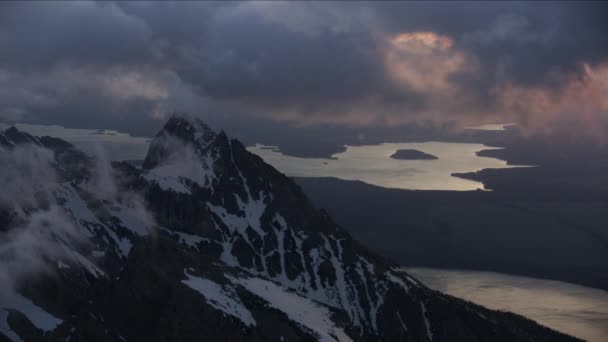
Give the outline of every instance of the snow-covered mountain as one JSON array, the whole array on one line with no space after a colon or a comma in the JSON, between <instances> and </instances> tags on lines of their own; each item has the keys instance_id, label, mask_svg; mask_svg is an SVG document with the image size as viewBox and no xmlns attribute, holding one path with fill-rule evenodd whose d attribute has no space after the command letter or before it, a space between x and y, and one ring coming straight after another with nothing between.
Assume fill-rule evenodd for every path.
<instances>
[{"instance_id":1,"label":"snow-covered mountain","mask_svg":"<svg viewBox=\"0 0 608 342\"><path fill-rule=\"evenodd\" d=\"M293 181L250 152L238 141L213 131L197 118L172 117L154 139L141 169L127 163L106 163L103 156L89 157L64 141L48 137L34 137L12 128L0 133L1 186L0 205L0 339L32 341L390 341L571 341L575 340L513 314L493 311L431 290L400 270L398 266L372 253L355 241L323 211L316 209Z\"/></svg>"}]
</instances>

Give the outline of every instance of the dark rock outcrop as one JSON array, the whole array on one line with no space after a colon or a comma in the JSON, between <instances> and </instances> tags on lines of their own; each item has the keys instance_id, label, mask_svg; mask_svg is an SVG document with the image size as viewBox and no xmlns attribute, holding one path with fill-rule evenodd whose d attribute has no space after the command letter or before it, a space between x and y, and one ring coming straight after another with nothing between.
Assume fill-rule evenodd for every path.
<instances>
[{"instance_id":1,"label":"dark rock outcrop","mask_svg":"<svg viewBox=\"0 0 608 342\"><path fill-rule=\"evenodd\" d=\"M393 153L390 157L394 159L403 160L434 160L439 159L435 156L418 150L412 149L399 149Z\"/></svg>"}]
</instances>

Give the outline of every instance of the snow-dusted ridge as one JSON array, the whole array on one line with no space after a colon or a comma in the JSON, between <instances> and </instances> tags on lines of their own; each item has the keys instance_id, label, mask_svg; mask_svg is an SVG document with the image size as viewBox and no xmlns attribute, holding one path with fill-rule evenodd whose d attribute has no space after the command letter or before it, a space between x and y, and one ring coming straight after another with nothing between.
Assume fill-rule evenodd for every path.
<instances>
[{"instance_id":1,"label":"snow-dusted ridge","mask_svg":"<svg viewBox=\"0 0 608 342\"><path fill-rule=\"evenodd\" d=\"M112 165L112 185L95 179L95 162L66 143L12 132L0 134L1 149L8 152L21 142L52 150L55 156L56 183L52 185L52 197L74 228L69 238L51 234L53 245L58 244L60 252L47 254L38 261L54 271L36 275L31 281L50 286L14 286L15 295L28 299L55 320L54 326L36 327L40 322L23 308L0 305L0 335L13 339L33 336L40 340L159 341L201 340L262 341L276 340L363 341L569 341L573 340L517 317L501 314L436 293L399 270L397 266L373 254L353 240L324 213L313 206L295 183L223 133L215 133L199 119L172 117L153 140L142 169L123 162ZM28 218L13 219L10 209L0 207L0 229L19 229ZM43 204L34 211L45 211Z\"/></svg>"}]
</instances>

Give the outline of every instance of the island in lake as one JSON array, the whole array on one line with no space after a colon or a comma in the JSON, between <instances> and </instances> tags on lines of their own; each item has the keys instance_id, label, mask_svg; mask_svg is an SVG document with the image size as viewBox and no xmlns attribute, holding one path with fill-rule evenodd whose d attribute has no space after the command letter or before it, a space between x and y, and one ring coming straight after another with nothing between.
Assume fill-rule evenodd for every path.
<instances>
[{"instance_id":1,"label":"island in lake","mask_svg":"<svg viewBox=\"0 0 608 342\"><path fill-rule=\"evenodd\" d=\"M428 154L418 150L412 149L400 149L394 152L390 157L394 159L405 160L433 160L438 159L435 155Z\"/></svg>"}]
</instances>

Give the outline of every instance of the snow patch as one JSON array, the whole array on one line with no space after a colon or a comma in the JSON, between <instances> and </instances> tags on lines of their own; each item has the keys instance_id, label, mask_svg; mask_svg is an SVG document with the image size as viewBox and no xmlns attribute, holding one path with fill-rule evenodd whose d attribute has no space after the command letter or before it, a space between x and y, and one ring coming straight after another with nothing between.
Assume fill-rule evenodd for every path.
<instances>
[{"instance_id":1,"label":"snow patch","mask_svg":"<svg viewBox=\"0 0 608 342\"><path fill-rule=\"evenodd\" d=\"M181 177L177 177L169 175L162 175L163 170L167 170L161 167L152 170L145 175L144 174L144 179L157 184L162 190L169 191L173 191L179 193L190 194L190 190L182 183Z\"/></svg>"},{"instance_id":2,"label":"snow patch","mask_svg":"<svg viewBox=\"0 0 608 342\"><path fill-rule=\"evenodd\" d=\"M150 222L145 218L143 213L141 212L142 208L138 208L136 204L134 207L122 206L115 206L111 208L111 212L112 216L113 216L121 221L123 227L127 229L140 236L144 236L148 234L150 225Z\"/></svg>"},{"instance_id":3,"label":"snow patch","mask_svg":"<svg viewBox=\"0 0 608 342\"><path fill-rule=\"evenodd\" d=\"M84 268L92 275L97 278L105 276L104 272L80 253L64 245L60 246L70 258L74 260Z\"/></svg>"},{"instance_id":4,"label":"snow patch","mask_svg":"<svg viewBox=\"0 0 608 342\"><path fill-rule=\"evenodd\" d=\"M251 227L262 239L266 233L261 228L260 219L266 209L266 205L262 199L256 200L251 199L250 201L246 202L242 201L239 196L235 196L239 206L240 211L244 212L244 217L236 214L228 213L224 207L214 205L210 203L207 203L208 208L221 219L226 226L228 226L232 233L236 232L246 238L246 228Z\"/></svg>"},{"instance_id":5,"label":"snow patch","mask_svg":"<svg viewBox=\"0 0 608 342\"><path fill-rule=\"evenodd\" d=\"M268 302L271 306L284 313L293 321L312 332L317 337L318 341L338 341L342 342L353 341L341 328L337 327L331 319L331 314L328 308L322 306L294 292L287 291L286 289L272 282L258 278L230 278L233 282L244 286L247 290Z\"/></svg>"},{"instance_id":6,"label":"snow patch","mask_svg":"<svg viewBox=\"0 0 608 342\"><path fill-rule=\"evenodd\" d=\"M232 287L228 286L223 287L219 284L208 279L203 278L190 275L186 271L187 280L181 280L184 284L203 295L209 305L221 311L238 319L248 326L254 326L257 324L249 311L240 300L236 292Z\"/></svg>"},{"instance_id":7,"label":"snow patch","mask_svg":"<svg viewBox=\"0 0 608 342\"><path fill-rule=\"evenodd\" d=\"M114 231L102 223L88 207L86 203L72 186L66 183L55 193L57 197L63 200L63 207L71 216L85 236L92 238L100 231L95 232L95 228L104 229L115 243L118 253L124 256L127 256L132 246L131 242L127 237L119 238ZM114 216L121 220L125 219L127 222L122 221L125 228L131 229L127 225L135 220L131 218L131 214L122 215L119 208L114 208L113 212ZM139 225L135 227L139 230Z\"/></svg>"},{"instance_id":8,"label":"snow patch","mask_svg":"<svg viewBox=\"0 0 608 342\"><path fill-rule=\"evenodd\" d=\"M161 227L160 229L166 232L170 235L173 236L177 236L178 238L179 243L185 244L186 245L192 248L197 248L198 244L201 242L205 241L209 241L209 239L196 235L186 233L177 231L175 231L164 228Z\"/></svg>"},{"instance_id":9,"label":"snow patch","mask_svg":"<svg viewBox=\"0 0 608 342\"><path fill-rule=\"evenodd\" d=\"M6 336L12 341L17 342L21 342L22 340L11 328L8 323L8 312L4 309L0 309L0 333L4 334Z\"/></svg>"},{"instance_id":10,"label":"snow patch","mask_svg":"<svg viewBox=\"0 0 608 342\"><path fill-rule=\"evenodd\" d=\"M36 305L29 299L17 293L12 293L5 297L5 293L0 299L0 309L12 309L20 312L26 316L34 325L44 331L50 331L55 329L62 321ZM6 322L6 319L2 320L0 316L0 329L4 328L1 324L2 321Z\"/></svg>"},{"instance_id":11,"label":"snow patch","mask_svg":"<svg viewBox=\"0 0 608 342\"><path fill-rule=\"evenodd\" d=\"M392 272L387 272L386 275L388 280L400 286L409 294L409 290L410 288L409 286L405 281L391 273Z\"/></svg>"},{"instance_id":12,"label":"snow patch","mask_svg":"<svg viewBox=\"0 0 608 342\"><path fill-rule=\"evenodd\" d=\"M431 326L427 316L427 310L425 304L422 302L420 302L422 315L424 319L426 331L427 336L430 341L433 341L433 335L431 330Z\"/></svg>"},{"instance_id":13,"label":"snow patch","mask_svg":"<svg viewBox=\"0 0 608 342\"><path fill-rule=\"evenodd\" d=\"M335 272L336 280L335 288L338 293L339 303L349 316L354 325L360 327L361 325L360 319L357 308L352 305L352 301L348 297L348 288L345 276L345 271L342 263L340 260L342 252L342 249L339 241L334 240L338 248L338 255L335 255L331 247L328 239L324 236L325 244L325 249L329 254L331 263Z\"/></svg>"},{"instance_id":14,"label":"snow patch","mask_svg":"<svg viewBox=\"0 0 608 342\"><path fill-rule=\"evenodd\" d=\"M399 321L402 329L401 332L401 336L408 331L407 327L399 312L396 313L397 318Z\"/></svg>"},{"instance_id":15,"label":"snow patch","mask_svg":"<svg viewBox=\"0 0 608 342\"><path fill-rule=\"evenodd\" d=\"M72 217L81 229L84 234L89 237L95 237L95 232L91 227L91 225L96 226L104 226L91 211L87 206L86 203L70 185L63 184L61 188L56 191L55 195L64 201L63 206Z\"/></svg>"},{"instance_id":16,"label":"snow patch","mask_svg":"<svg viewBox=\"0 0 608 342\"><path fill-rule=\"evenodd\" d=\"M222 253L220 256L220 260L225 264L228 266L234 267L239 266L239 264L238 260L231 252L231 251L233 247L233 243L228 241L224 241L221 243L222 247Z\"/></svg>"}]
</instances>

